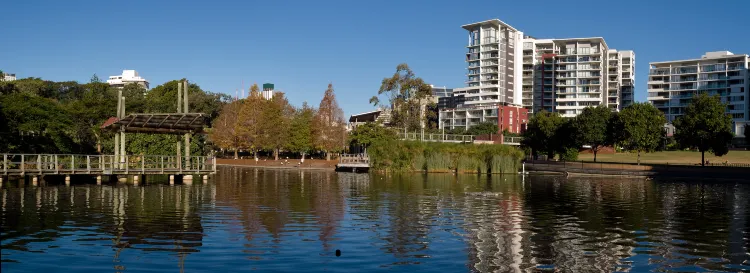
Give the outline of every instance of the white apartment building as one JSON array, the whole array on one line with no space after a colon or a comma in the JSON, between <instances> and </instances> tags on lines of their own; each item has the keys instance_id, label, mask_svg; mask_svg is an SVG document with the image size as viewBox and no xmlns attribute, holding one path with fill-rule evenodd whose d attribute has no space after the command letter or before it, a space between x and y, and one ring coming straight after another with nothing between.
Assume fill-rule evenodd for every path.
<instances>
[{"instance_id":1,"label":"white apartment building","mask_svg":"<svg viewBox=\"0 0 750 273\"><path fill-rule=\"evenodd\" d=\"M670 124L678 117L683 115L693 96L698 93L706 93L720 96L721 101L728 104L727 113L731 114L734 123L733 130L736 135L744 134L742 127L748 122L750 99L748 92L750 88L750 79L748 73L749 56L745 54L734 54L728 51L717 51L715 52L708 52L699 59L681 60L649 63L650 67L648 83L648 101L665 114Z\"/></svg>"},{"instance_id":2,"label":"white apartment building","mask_svg":"<svg viewBox=\"0 0 750 273\"><path fill-rule=\"evenodd\" d=\"M521 75L522 81L522 105L531 112L537 112L543 110L550 112L557 112L566 117L574 117L582 112L584 108L591 106L605 105L617 112L633 102L634 91L633 87L635 54L632 50L622 51L609 49L603 37L556 39L538 39L528 36L523 40L522 67Z\"/></svg>"},{"instance_id":3,"label":"white apartment building","mask_svg":"<svg viewBox=\"0 0 750 273\"><path fill-rule=\"evenodd\" d=\"M549 112L557 112L566 117L573 117L589 106L606 105L616 111L633 103L635 54L632 50L619 51L609 48L602 37L558 39L535 39L498 19L494 19L461 26L469 32L466 57L467 67L466 87L453 89L452 95L439 103L439 128L468 128L481 122L506 120L499 113L522 113L511 107L524 107L531 113L544 109Z\"/></svg>"},{"instance_id":4,"label":"white apartment building","mask_svg":"<svg viewBox=\"0 0 750 273\"><path fill-rule=\"evenodd\" d=\"M111 76L108 78L107 83L112 86L117 87L123 87L127 84L135 83L143 87L148 90L149 88L149 82L145 79L139 76L138 72L134 70L123 70L122 75Z\"/></svg>"},{"instance_id":5,"label":"white apartment building","mask_svg":"<svg viewBox=\"0 0 750 273\"><path fill-rule=\"evenodd\" d=\"M523 39L523 33L509 25L497 19L485 21L462 26L469 34L466 57L468 67L466 87L453 89L454 95L465 94L465 105L512 104L520 105L521 102L518 89L521 83L520 75L521 63L518 57L521 53L521 43Z\"/></svg>"},{"instance_id":6,"label":"white apartment building","mask_svg":"<svg viewBox=\"0 0 750 273\"><path fill-rule=\"evenodd\" d=\"M0 81L15 81L17 79L15 74L11 74L3 73L2 78L0 78Z\"/></svg>"}]
</instances>

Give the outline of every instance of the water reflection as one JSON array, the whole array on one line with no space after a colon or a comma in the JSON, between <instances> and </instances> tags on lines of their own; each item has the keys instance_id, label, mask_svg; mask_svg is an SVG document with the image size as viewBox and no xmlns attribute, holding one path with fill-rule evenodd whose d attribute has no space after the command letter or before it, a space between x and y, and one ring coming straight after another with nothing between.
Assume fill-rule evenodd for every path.
<instances>
[{"instance_id":1,"label":"water reflection","mask_svg":"<svg viewBox=\"0 0 750 273\"><path fill-rule=\"evenodd\" d=\"M2 188L2 269L92 271L161 270L216 271L254 270L291 272L304 271L378 271L382 270L452 272L468 271L498 272L556 271L560 272L729 271L749 271L750 226L747 196L750 190L748 184L672 181L647 181L639 179L538 176L523 178L515 176L439 175L408 174L392 176L305 171L274 171L246 168L223 168L210 183L178 186L158 185L127 186L123 185L87 185ZM338 248L343 252L340 258L333 254Z\"/></svg>"}]
</instances>

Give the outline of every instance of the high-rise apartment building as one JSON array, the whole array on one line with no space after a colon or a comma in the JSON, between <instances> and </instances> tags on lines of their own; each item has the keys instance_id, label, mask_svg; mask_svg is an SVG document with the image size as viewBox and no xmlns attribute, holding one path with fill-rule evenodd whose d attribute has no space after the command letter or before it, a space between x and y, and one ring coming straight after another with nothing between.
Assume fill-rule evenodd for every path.
<instances>
[{"instance_id":1,"label":"high-rise apartment building","mask_svg":"<svg viewBox=\"0 0 750 273\"><path fill-rule=\"evenodd\" d=\"M522 81L522 106L533 112L538 112L542 110L549 112L557 112L566 117L573 117L581 113L584 108L591 106L605 105L613 110L618 111L633 102L633 95L634 67L635 55L633 51L620 51L609 49L604 39L600 37L559 39L538 39L528 36L523 40L522 69L521 73Z\"/></svg>"},{"instance_id":2,"label":"high-rise apartment building","mask_svg":"<svg viewBox=\"0 0 750 273\"><path fill-rule=\"evenodd\" d=\"M463 94L466 98L466 105L498 104L520 104L519 89L521 81L517 73L521 68L521 63L517 57L521 55L521 43L523 39L523 33L499 20L495 19L461 26L469 32L466 58L468 69L466 83L467 87L454 89L454 94Z\"/></svg>"},{"instance_id":3,"label":"high-rise apartment building","mask_svg":"<svg viewBox=\"0 0 750 273\"><path fill-rule=\"evenodd\" d=\"M536 39L497 19L461 26L469 32L466 57L467 67L466 87L453 89L452 96L441 99L438 103L440 129L468 128L482 122L503 120L499 113L510 113L506 107L522 107L529 112L547 111L557 112L566 117L573 117L582 112L585 107L603 105L617 111L633 103L635 53L629 50L621 51L610 49L602 37L559 39Z\"/></svg>"},{"instance_id":4,"label":"high-rise apartment building","mask_svg":"<svg viewBox=\"0 0 750 273\"><path fill-rule=\"evenodd\" d=\"M676 118L684 114L686 107L692 102L692 97L698 93L706 93L719 96L722 102L727 104L727 113L731 114L734 125L733 129L736 135L742 135L744 124L748 123L750 99L748 95L750 88L750 79L748 73L749 56L745 54L734 54L728 51L718 51L716 52L708 52L699 59L681 60L649 63L650 67L648 83L648 101L665 114L669 123L673 122Z\"/></svg>"}]
</instances>

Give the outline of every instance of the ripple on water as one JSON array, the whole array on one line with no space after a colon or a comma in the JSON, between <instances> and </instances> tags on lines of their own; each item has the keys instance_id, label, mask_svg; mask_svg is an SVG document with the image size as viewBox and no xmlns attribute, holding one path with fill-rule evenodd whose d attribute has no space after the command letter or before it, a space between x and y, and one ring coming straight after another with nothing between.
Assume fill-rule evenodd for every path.
<instances>
[{"instance_id":1,"label":"ripple on water","mask_svg":"<svg viewBox=\"0 0 750 273\"><path fill-rule=\"evenodd\" d=\"M148 184L137 187L121 185L76 185L69 187L2 187L3 205L0 232L3 271L160 271L170 271L180 268L190 271L350 272L354 269L361 271L476 272L576 272L719 271L738 272L750 270L748 248L750 235L749 184L672 181L659 182L620 178L567 178L552 176L526 176L422 175L385 176L307 171L269 171L257 169L225 168L207 184L176 186Z\"/></svg>"}]
</instances>

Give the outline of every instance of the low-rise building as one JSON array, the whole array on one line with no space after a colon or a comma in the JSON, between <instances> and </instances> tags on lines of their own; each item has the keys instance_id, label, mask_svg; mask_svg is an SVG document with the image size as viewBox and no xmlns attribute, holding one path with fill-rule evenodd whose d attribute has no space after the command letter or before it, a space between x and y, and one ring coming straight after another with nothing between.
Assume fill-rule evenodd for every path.
<instances>
[{"instance_id":1,"label":"low-rise building","mask_svg":"<svg viewBox=\"0 0 750 273\"><path fill-rule=\"evenodd\" d=\"M347 125L347 131L353 130L358 126L370 122L378 122L382 125L390 125L390 110L384 109L377 109L377 110L361 113L355 114L350 116L349 121Z\"/></svg>"},{"instance_id":2,"label":"low-rise building","mask_svg":"<svg viewBox=\"0 0 750 273\"><path fill-rule=\"evenodd\" d=\"M491 122L498 125L499 133L506 131L513 133L522 133L526 128L528 121L528 110L522 107L509 105L494 104L492 105L479 105L473 106L461 105L460 107L444 109L440 109L439 116L439 123L440 129L450 130L457 129L462 129L466 130L472 126L486 122Z\"/></svg>"},{"instance_id":3,"label":"low-rise building","mask_svg":"<svg viewBox=\"0 0 750 273\"><path fill-rule=\"evenodd\" d=\"M110 86L122 88L127 84L133 84L131 83L137 84L148 90L149 88L149 82L145 79L140 76L137 71L133 70L123 70L121 75L110 76L107 81Z\"/></svg>"},{"instance_id":4,"label":"low-rise building","mask_svg":"<svg viewBox=\"0 0 750 273\"><path fill-rule=\"evenodd\" d=\"M15 81L17 79L15 74L10 74L4 73L0 79L2 81Z\"/></svg>"}]
</instances>

